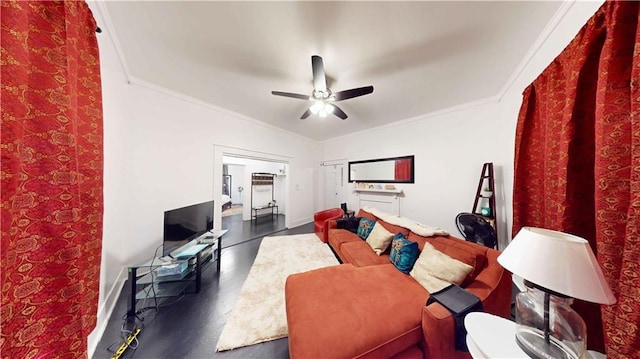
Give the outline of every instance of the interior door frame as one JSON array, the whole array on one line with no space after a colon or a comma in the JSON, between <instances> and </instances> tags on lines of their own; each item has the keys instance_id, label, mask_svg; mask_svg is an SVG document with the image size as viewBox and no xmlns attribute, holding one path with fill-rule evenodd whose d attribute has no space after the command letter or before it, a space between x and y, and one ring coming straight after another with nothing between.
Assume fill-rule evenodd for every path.
<instances>
[{"instance_id":1,"label":"interior door frame","mask_svg":"<svg viewBox=\"0 0 640 359\"><path fill-rule=\"evenodd\" d=\"M348 159L338 159L336 160L329 160L321 162L320 164L322 176L322 181L321 185L322 191L322 198L323 208L326 209L328 208L328 204L326 202L326 189L325 166L341 165L343 169L343 175L342 173L341 183L343 187L343 201L349 203L348 183L346 182L347 176L345 172L347 168Z\"/></svg>"},{"instance_id":2,"label":"interior door frame","mask_svg":"<svg viewBox=\"0 0 640 359\"><path fill-rule=\"evenodd\" d=\"M213 177L213 196L215 203L221 203L222 199L222 184L223 162L223 157L226 156L242 158L263 161L281 163L290 168L292 157L244 149L218 145L214 144ZM290 207L290 202L289 189L290 183L289 176L286 176L284 181L285 203L285 210L281 213L285 215L285 227L290 228L290 218L287 214ZM221 209L214 212L214 228L221 228L222 222Z\"/></svg>"}]
</instances>

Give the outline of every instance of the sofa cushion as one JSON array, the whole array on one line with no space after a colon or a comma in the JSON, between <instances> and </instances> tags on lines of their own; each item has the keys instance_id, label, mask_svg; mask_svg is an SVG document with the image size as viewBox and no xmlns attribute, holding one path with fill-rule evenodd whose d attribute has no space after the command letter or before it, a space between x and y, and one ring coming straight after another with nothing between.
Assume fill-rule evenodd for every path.
<instances>
[{"instance_id":1,"label":"sofa cushion","mask_svg":"<svg viewBox=\"0 0 640 359\"><path fill-rule=\"evenodd\" d=\"M291 358L351 358L364 356L374 358L389 358L422 342L421 312L429 295L414 279L400 272L389 263L384 265L357 267L348 264L323 268L289 276L285 285L285 297L290 353Z\"/></svg>"},{"instance_id":2,"label":"sofa cushion","mask_svg":"<svg viewBox=\"0 0 640 359\"><path fill-rule=\"evenodd\" d=\"M425 243L424 247L413 268L409 274L414 278L430 293L436 292L451 284L461 285L467 276L473 269L473 267L449 256L439 251L429 243Z\"/></svg>"},{"instance_id":3,"label":"sofa cushion","mask_svg":"<svg viewBox=\"0 0 640 359\"><path fill-rule=\"evenodd\" d=\"M353 233L357 233L358 227L359 227L360 217L348 217L350 218L342 219L338 219L336 222L336 228L341 229L345 229Z\"/></svg>"},{"instance_id":4,"label":"sofa cushion","mask_svg":"<svg viewBox=\"0 0 640 359\"><path fill-rule=\"evenodd\" d=\"M389 264L389 255L384 253L382 255L378 256L365 241L358 240L358 241L343 243L340 250L341 257L344 263L349 263L355 266L360 267L368 266L372 265Z\"/></svg>"},{"instance_id":5,"label":"sofa cushion","mask_svg":"<svg viewBox=\"0 0 640 359\"><path fill-rule=\"evenodd\" d=\"M418 243L409 241L402 233L397 233L394 237L391 244L391 249L389 259L394 266L403 273L407 274L411 271L418 256Z\"/></svg>"},{"instance_id":6,"label":"sofa cushion","mask_svg":"<svg viewBox=\"0 0 640 359\"><path fill-rule=\"evenodd\" d=\"M438 250L473 267L473 270L467 276L461 285L462 287L466 287L469 284L474 281L476 277L482 270L486 262L486 256L481 253L473 251L468 248L466 248L454 245L452 246L445 246L441 249Z\"/></svg>"},{"instance_id":7,"label":"sofa cushion","mask_svg":"<svg viewBox=\"0 0 640 359\"><path fill-rule=\"evenodd\" d=\"M328 242L331 247L335 250L342 259L341 247L344 243L358 241L356 242L361 242L366 245L359 236L346 230L338 229L329 229Z\"/></svg>"},{"instance_id":8,"label":"sofa cushion","mask_svg":"<svg viewBox=\"0 0 640 359\"><path fill-rule=\"evenodd\" d=\"M445 237L441 236L423 237L411 232L408 239L418 243L421 251L425 243L429 243L435 247L439 251L444 253L451 257L461 261L473 267L472 272L466 277L461 286L465 287L472 282L483 269L486 263L486 249L488 248L450 236Z\"/></svg>"},{"instance_id":9,"label":"sofa cushion","mask_svg":"<svg viewBox=\"0 0 640 359\"><path fill-rule=\"evenodd\" d=\"M376 221L365 217L360 219L357 234L361 239L366 240L373 229L373 228L376 223Z\"/></svg>"},{"instance_id":10,"label":"sofa cushion","mask_svg":"<svg viewBox=\"0 0 640 359\"><path fill-rule=\"evenodd\" d=\"M378 218L372 214L362 209L360 209L357 214L356 216L359 217L363 217L376 221L378 220Z\"/></svg>"},{"instance_id":11,"label":"sofa cushion","mask_svg":"<svg viewBox=\"0 0 640 359\"><path fill-rule=\"evenodd\" d=\"M366 241L376 254L379 256L388 248L394 236L391 232L387 231L381 223L376 222L368 236L366 237Z\"/></svg>"}]
</instances>

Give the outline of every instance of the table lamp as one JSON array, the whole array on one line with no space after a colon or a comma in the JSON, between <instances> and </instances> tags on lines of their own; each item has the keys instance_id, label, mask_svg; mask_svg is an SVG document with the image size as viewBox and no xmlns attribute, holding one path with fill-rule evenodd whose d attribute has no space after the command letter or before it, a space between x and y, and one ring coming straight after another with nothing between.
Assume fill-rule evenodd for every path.
<instances>
[{"instance_id":1,"label":"table lamp","mask_svg":"<svg viewBox=\"0 0 640 359\"><path fill-rule=\"evenodd\" d=\"M586 325L580 316L570 308L574 298L604 304L614 304L616 300L606 281L588 242L583 238L557 231L530 227L523 227L503 252L499 256L497 260L505 269L525 279L526 290L516 295L516 341L523 351L533 358L584 358L586 351Z\"/></svg>"}]
</instances>

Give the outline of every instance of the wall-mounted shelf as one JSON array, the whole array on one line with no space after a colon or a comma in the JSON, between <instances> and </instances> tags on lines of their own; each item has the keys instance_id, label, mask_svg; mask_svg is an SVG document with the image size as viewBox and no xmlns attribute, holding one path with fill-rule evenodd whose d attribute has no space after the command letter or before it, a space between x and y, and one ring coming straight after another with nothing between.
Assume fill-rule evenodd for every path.
<instances>
[{"instance_id":1,"label":"wall-mounted shelf","mask_svg":"<svg viewBox=\"0 0 640 359\"><path fill-rule=\"evenodd\" d=\"M355 188L354 191L357 192L370 192L381 193L398 194L402 193L402 190L400 189L371 189L359 188Z\"/></svg>"},{"instance_id":2,"label":"wall-mounted shelf","mask_svg":"<svg viewBox=\"0 0 640 359\"><path fill-rule=\"evenodd\" d=\"M359 188L353 188L354 191L358 200L358 208L369 207L373 207L381 211L397 215L400 215L400 198L403 192L401 189L391 189Z\"/></svg>"}]
</instances>

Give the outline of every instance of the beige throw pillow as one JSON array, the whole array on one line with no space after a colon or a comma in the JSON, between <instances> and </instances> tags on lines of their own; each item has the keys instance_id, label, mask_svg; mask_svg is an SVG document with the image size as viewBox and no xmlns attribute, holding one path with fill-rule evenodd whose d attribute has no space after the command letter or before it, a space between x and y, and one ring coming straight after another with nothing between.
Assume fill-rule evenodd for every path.
<instances>
[{"instance_id":1,"label":"beige throw pillow","mask_svg":"<svg viewBox=\"0 0 640 359\"><path fill-rule=\"evenodd\" d=\"M391 242L394 235L383 227L380 222L376 222L370 234L366 239L366 241L371 247L379 257L387 248Z\"/></svg>"},{"instance_id":2,"label":"beige throw pillow","mask_svg":"<svg viewBox=\"0 0 640 359\"><path fill-rule=\"evenodd\" d=\"M436 292L452 284L460 285L473 269L473 267L467 264L453 258L437 250L430 243L426 243L410 274L418 282L430 293Z\"/></svg>"}]
</instances>

